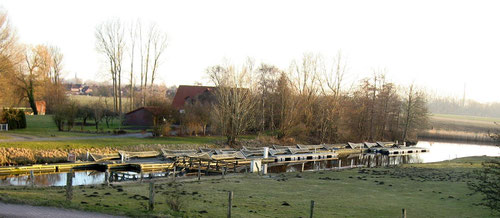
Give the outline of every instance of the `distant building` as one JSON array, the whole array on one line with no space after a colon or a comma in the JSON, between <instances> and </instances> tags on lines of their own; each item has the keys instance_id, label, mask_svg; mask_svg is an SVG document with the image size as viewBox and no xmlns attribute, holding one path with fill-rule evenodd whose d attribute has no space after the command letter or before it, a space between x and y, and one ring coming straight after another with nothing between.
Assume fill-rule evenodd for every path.
<instances>
[{"instance_id":1,"label":"distant building","mask_svg":"<svg viewBox=\"0 0 500 218\"><path fill-rule=\"evenodd\" d=\"M38 114L39 115L45 115L46 113L46 102L44 101L35 101L36 106Z\"/></svg>"},{"instance_id":2,"label":"distant building","mask_svg":"<svg viewBox=\"0 0 500 218\"><path fill-rule=\"evenodd\" d=\"M155 111L159 108L155 107L142 107L135 110L129 112L125 114L125 119L123 124L125 125L144 126L153 126L154 124L153 122Z\"/></svg>"},{"instance_id":3,"label":"distant building","mask_svg":"<svg viewBox=\"0 0 500 218\"><path fill-rule=\"evenodd\" d=\"M74 95L92 95L93 91L93 89L92 88L85 84L79 84L67 83L69 84L65 84L67 94Z\"/></svg>"},{"instance_id":4,"label":"distant building","mask_svg":"<svg viewBox=\"0 0 500 218\"><path fill-rule=\"evenodd\" d=\"M207 86L198 86L180 85L178 88L174 98L172 102L172 106L177 109L182 111L186 102L194 103L194 102L198 100L205 101L213 101L214 97L213 96L213 90L215 90L215 87Z\"/></svg>"}]
</instances>

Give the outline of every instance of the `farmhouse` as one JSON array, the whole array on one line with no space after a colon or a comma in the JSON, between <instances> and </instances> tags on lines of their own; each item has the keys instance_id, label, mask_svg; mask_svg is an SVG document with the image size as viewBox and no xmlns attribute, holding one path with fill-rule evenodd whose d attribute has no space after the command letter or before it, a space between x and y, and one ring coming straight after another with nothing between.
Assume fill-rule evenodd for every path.
<instances>
[{"instance_id":1,"label":"farmhouse","mask_svg":"<svg viewBox=\"0 0 500 218\"><path fill-rule=\"evenodd\" d=\"M213 92L215 89L215 87L207 86L198 86L180 85L178 88L174 98L172 102L172 106L178 110L182 111L186 103L195 103L196 101L211 102L215 99L214 98Z\"/></svg>"}]
</instances>

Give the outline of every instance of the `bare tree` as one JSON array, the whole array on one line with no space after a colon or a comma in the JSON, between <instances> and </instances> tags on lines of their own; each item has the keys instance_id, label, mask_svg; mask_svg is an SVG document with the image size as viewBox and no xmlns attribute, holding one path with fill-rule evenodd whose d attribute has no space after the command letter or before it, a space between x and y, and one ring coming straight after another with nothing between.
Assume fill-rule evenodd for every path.
<instances>
[{"instance_id":1,"label":"bare tree","mask_svg":"<svg viewBox=\"0 0 500 218\"><path fill-rule=\"evenodd\" d=\"M114 111L122 114L122 108L121 75L123 58L125 50L125 39L124 28L119 20L111 20L99 25L96 29L95 36L97 41L96 44L97 50L103 54L107 58L109 66L111 77L113 82L114 104Z\"/></svg>"},{"instance_id":2,"label":"bare tree","mask_svg":"<svg viewBox=\"0 0 500 218\"><path fill-rule=\"evenodd\" d=\"M143 31L142 23L138 22L139 37L140 45L140 60L141 64L140 68L142 100L142 106L146 105L146 100L148 89L148 80L150 80L150 87L153 87L155 78L157 77L157 73L158 69L162 62L161 58L167 46L167 35L158 28L157 25L153 23L149 25L147 32L143 37Z\"/></svg>"},{"instance_id":3,"label":"bare tree","mask_svg":"<svg viewBox=\"0 0 500 218\"><path fill-rule=\"evenodd\" d=\"M427 127L428 120L425 93L416 89L412 83L405 92L405 98L403 104L403 129L402 140L405 141L407 140L409 133L419 129Z\"/></svg>"},{"instance_id":4,"label":"bare tree","mask_svg":"<svg viewBox=\"0 0 500 218\"><path fill-rule=\"evenodd\" d=\"M245 66L238 70L233 66L226 67L216 66L207 69L207 74L216 87L215 92L216 103L214 104L213 111L214 118L217 126L223 135L227 137L227 142L230 146L234 146L237 138L247 130L252 123L251 115L256 104L256 102L252 94L252 82L253 64L250 60Z\"/></svg>"},{"instance_id":5,"label":"bare tree","mask_svg":"<svg viewBox=\"0 0 500 218\"><path fill-rule=\"evenodd\" d=\"M130 85L129 102L130 106L129 110L132 111L134 108L134 91L135 87L134 76L134 66L135 50L135 46L137 35L139 23L138 22L136 23L132 23L129 31L130 35L130 50L129 48L130 56Z\"/></svg>"}]
</instances>

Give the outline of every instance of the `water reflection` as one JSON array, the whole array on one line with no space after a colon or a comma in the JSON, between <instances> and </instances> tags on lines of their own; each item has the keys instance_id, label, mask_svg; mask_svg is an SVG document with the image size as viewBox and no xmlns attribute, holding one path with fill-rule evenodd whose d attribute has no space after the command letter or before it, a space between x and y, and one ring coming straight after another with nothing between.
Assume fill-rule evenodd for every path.
<instances>
[{"instance_id":1,"label":"water reflection","mask_svg":"<svg viewBox=\"0 0 500 218\"><path fill-rule=\"evenodd\" d=\"M39 186L62 186L66 185L67 177L67 173L52 173L48 174L34 174L34 185ZM74 175L73 181L73 185L77 186L77 185L100 184L104 182L104 173L95 171L77 171ZM20 186L31 185L32 181L29 175L19 175L17 176L8 177L0 179L0 185L11 185Z\"/></svg>"},{"instance_id":2,"label":"water reflection","mask_svg":"<svg viewBox=\"0 0 500 218\"><path fill-rule=\"evenodd\" d=\"M422 141L417 144L417 147L428 148L431 152L400 156L390 156L378 154L355 154L340 158L339 160L308 162L283 165L270 165L268 169L269 173L294 172L299 172L303 170L307 170L330 169L336 167L347 167L361 165L368 167L388 166L409 163L425 163L441 161L470 156L500 156L500 147L488 145L466 144ZM101 184L105 182L105 173L94 171L76 171L73 181L74 186L80 185ZM67 173L54 173L52 174L35 174L34 184L38 186L65 186ZM14 185L18 186L31 185L31 181L28 175L18 175L20 176L0 177L0 185ZM140 174L133 172L113 172L110 177L110 181L118 181L135 180L140 179ZM164 177L169 175L165 172L157 172L155 173L141 175L145 178L152 177Z\"/></svg>"}]
</instances>

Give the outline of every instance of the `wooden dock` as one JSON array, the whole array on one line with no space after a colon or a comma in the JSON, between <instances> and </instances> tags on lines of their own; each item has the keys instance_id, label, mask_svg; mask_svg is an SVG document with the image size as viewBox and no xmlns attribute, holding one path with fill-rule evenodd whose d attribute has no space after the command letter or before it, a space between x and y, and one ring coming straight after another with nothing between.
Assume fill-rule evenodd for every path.
<instances>
[{"instance_id":1,"label":"wooden dock","mask_svg":"<svg viewBox=\"0 0 500 218\"><path fill-rule=\"evenodd\" d=\"M374 151L389 156L408 155L412 154L425 153L430 151L430 150L426 148L414 147L403 147L399 148L396 147L392 148L381 148Z\"/></svg>"}]
</instances>

